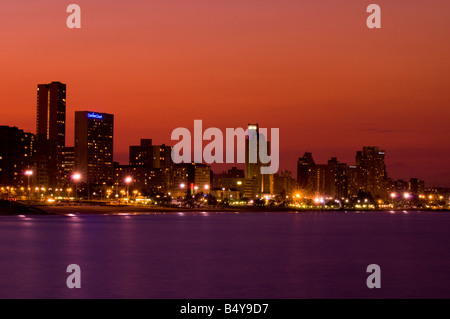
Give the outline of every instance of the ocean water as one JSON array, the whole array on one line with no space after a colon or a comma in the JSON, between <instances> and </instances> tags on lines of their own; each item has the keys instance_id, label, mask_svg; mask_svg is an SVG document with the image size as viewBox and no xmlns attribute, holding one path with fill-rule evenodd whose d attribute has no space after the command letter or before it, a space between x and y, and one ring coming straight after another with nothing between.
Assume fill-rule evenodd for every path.
<instances>
[{"instance_id":1,"label":"ocean water","mask_svg":"<svg viewBox=\"0 0 450 319\"><path fill-rule=\"evenodd\" d=\"M209 213L181 213L117 216L108 215L48 216L28 217L0 216L0 298L149 298L153 299L194 298L296 299L305 298L450 298L450 212L315 212L281 213L277 212ZM81 289L69 289L66 285L68 264L78 264L81 269ZM366 284L367 268L372 263L381 267L381 289L369 289Z\"/></svg>"}]
</instances>

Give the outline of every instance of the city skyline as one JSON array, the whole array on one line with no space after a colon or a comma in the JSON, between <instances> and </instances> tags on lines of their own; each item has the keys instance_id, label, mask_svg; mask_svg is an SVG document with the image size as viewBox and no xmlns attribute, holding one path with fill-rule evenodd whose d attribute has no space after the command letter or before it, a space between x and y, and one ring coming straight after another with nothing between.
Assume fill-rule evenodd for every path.
<instances>
[{"instance_id":1,"label":"city skyline","mask_svg":"<svg viewBox=\"0 0 450 319\"><path fill-rule=\"evenodd\" d=\"M104 115L110 117L110 116L114 117L114 114L104 113L97 112L94 106L90 111L80 111L66 112L65 105L66 101L65 97L66 91L66 84L58 81L53 81L48 84L38 84L38 101L37 108L38 112L36 116L36 131L34 132L18 127L19 130L22 130L26 133L36 134L36 147L37 153L39 156L39 149L40 145L38 136L44 134L38 129L39 121L39 114L40 110L39 103L41 93L39 89L45 87L49 88L55 85L63 86L64 94L64 129L60 135L62 134L66 136L64 148L70 149L75 148L76 140L76 133L67 132L65 127L73 127L73 131L77 132L77 125L76 114L80 115L83 114L82 118L87 117L90 115L100 116ZM433 183L425 179L418 175L413 173L408 176L395 177L395 174L388 174L392 172L387 164L386 173L388 177L397 180L405 180L407 181L414 178L418 178L420 180L425 180L427 187L449 187L450 183L448 180L444 179L437 183ZM124 166L131 164L131 150L133 143L128 143L126 152L119 156L114 152L112 152L112 161ZM226 164L218 164L214 163L210 165L212 170L217 174L221 171L222 173L235 166L239 168L245 168L248 164L240 164L236 163ZM298 175L298 167L296 163L297 159L300 160L302 152L298 150L296 159L288 159L295 164L281 166L277 173L278 174L286 170ZM327 159L339 159L340 162L350 166L355 165L358 160L353 157L352 160L346 161L335 155L330 155L324 160L320 159L318 162L326 163ZM70 125L70 121L67 121L65 117L71 113L75 114L73 119L74 125ZM167 145L174 144L175 141L168 140L160 144ZM0 125L13 127L17 127L16 125L1 122ZM67 136L73 135L73 142L67 141ZM140 141L148 139L151 134L148 134L147 137L140 137ZM307 150L303 153L313 153ZM287 161L280 158L282 163ZM52 184L47 182L39 184ZM112 149L113 148L112 144L108 148ZM65 178L71 178L66 174ZM258 128L258 123L254 125ZM56 119L52 122L58 122ZM53 134L57 136L56 131ZM203 145L207 144L203 141ZM149 139L152 141L153 137ZM48 130L50 126L46 129Z\"/></svg>"},{"instance_id":2,"label":"city skyline","mask_svg":"<svg viewBox=\"0 0 450 319\"><path fill-rule=\"evenodd\" d=\"M187 316L278 318L308 313L299 301L306 300L317 311L317 300L421 299L450 298L450 164L450 0L305 1L213 0L106 0L65 2L58 0L3 1L0 13L0 70L0 252L0 299L144 299L147 314L171 318ZM48 301L41 308L30 307L30 313L49 312ZM119 304L101 309L119 311ZM124 313L138 312L124 305Z\"/></svg>"},{"instance_id":3,"label":"city skyline","mask_svg":"<svg viewBox=\"0 0 450 319\"><path fill-rule=\"evenodd\" d=\"M114 114L91 111L75 111L75 125L74 146L65 147L66 125L66 84L58 82L37 85L37 93L36 134L28 133L13 126L0 126L4 130L2 137L9 139L4 141L0 159L9 175L2 183L20 180L20 175L27 175L29 185L31 177L25 173L37 174L36 184L52 188L73 183L73 176L78 175L77 179L89 186L120 186L126 178L131 182L134 174L142 189L151 189L168 192L180 189L180 185L190 184L194 188L193 178L197 175L196 170L204 165L211 174L202 184L209 189L213 183L213 166L197 163L198 167L193 163L175 166L173 159L169 159L172 145L153 145L152 139L140 138L140 145L129 145L128 161L125 165L114 160ZM405 181L401 179L395 180L389 176L385 161L386 151L376 146L364 146L362 150L356 152L354 164L341 162L335 157L331 157L327 164L319 164L314 161L312 153L306 151L302 157L298 157L296 181L292 177L292 170L279 170L274 173L278 176L275 180L273 175L260 175L260 161L253 164L249 163L249 142L253 137L258 141L259 123L248 124L248 139L246 140L245 183L239 179L243 196L252 198L258 194L273 194L278 183L277 194L298 191L313 197L317 194L325 194L341 198L358 195L361 190L375 197L386 197L389 191L416 189L415 194L425 191L425 182L419 178L411 176ZM16 149L7 145L17 140L23 145ZM258 153L259 142L255 143L253 152ZM232 163L232 169L228 174L240 166ZM216 169L216 176L227 175L224 170L218 174ZM185 179L183 175L190 176L191 182ZM20 156L21 147L26 154ZM6 178L4 171L1 177ZM33 165L35 171L31 171Z\"/></svg>"},{"instance_id":4,"label":"city skyline","mask_svg":"<svg viewBox=\"0 0 450 319\"><path fill-rule=\"evenodd\" d=\"M365 24L367 4L346 0L334 5L321 1L302 3L291 1L280 3L261 3L256 6L250 1L235 3L207 3L174 1L170 3L137 1L123 6L110 7L107 1L90 2L81 0L78 4L83 8L83 28L72 31L65 26L65 4L50 0L44 5L28 1L27 9L16 3L6 3L0 19L10 32L5 32L2 70L6 76L0 80L0 121L34 133L35 84L57 80L67 83L67 145L72 145L74 111L93 109L98 112L116 114L118 134L115 143L115 160L126 163L128 145L138 143L140 138L151 138L157 143L169 143L171 130L177 127L190 127L193 119L202 119L207 126L220 128L244 126L248 121L257 122L263 127L280 127L280 164L282 169L295 170L295 159L304 152L313 152L320 163L334 156L347 163L353 162L353 151L365 145L378 145L388 152L387 162L389 173L395 178L419 177L434 185L449 186L450 172L449 130L446 121L450 114L448 84L450 22L445 14L450 8L449 2L437 0L428 2L426 11L420 3L379 1L383 11L383 28L369 31Z\"/></svg>"}]
</instances>

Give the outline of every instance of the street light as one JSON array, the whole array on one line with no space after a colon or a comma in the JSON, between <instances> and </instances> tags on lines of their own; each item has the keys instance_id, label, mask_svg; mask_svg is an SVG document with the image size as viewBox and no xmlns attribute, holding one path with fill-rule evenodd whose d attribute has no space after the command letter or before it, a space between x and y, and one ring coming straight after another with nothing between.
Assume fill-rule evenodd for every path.
<instances>
[{"instance_id":1,"label":"street light","mask_svg":"<svg viewBox=\"0 0 450 319\"><path fill-rule=\"evenodd\" d=\"M71 177L75 184L75 200L77 197L77 190L78 182L79 182L81 178L81 174L79 173L74 173Z\"/></svg>"},{"instance_id":2,"label":"street light","mask_svg":"<svg viewBox=\"0 0 450 319\"><path fill-rule=\"evenodd\" d=\"M33 174L33 171L31 170L26 170L25 173L26 177L27 175L28 183L28 191L29 193L31 189L30 186L30 179Z\"/></svg>"},{"instance_id":3,"label":"street light","mask_svg":"<svg viewBox=\"0 0 450 319\"><path fill-rule=\"evenodd\" d=\"M129 196L129 186L132 181L133 181L132 177L129 176L125 178L125 182L127 186L127 202L128 204Z\"/></svg>"},{"instance_id":4,"label":"street light","mask_svg":"<svg viewBox=\"0 0 450 319\"><path fill-rule=\"evenodd\" d=\"M28 188L30 188L30 178L33 174L33 171L31 170L26 170L25 173L26 177L27 175L28 181Z\"/></svg>"}]
</instances>

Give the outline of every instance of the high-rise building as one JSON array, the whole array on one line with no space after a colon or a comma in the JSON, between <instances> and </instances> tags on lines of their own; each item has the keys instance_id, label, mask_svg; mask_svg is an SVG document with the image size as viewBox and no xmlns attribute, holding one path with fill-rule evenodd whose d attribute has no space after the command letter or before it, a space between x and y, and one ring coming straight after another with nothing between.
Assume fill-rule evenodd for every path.
<instances>
[{"instance_id":1,"label":"high-rise building","mask_svg":"<svg viewBox=\"0 0 450 319\"><path fill-rule=\"evenodd\" d=\"M335 181L336 185L335 189L336 191L334 196L336 196L342 198L348 198L349 194L349 172L348 174L349 169L347 164L343 163L337 163L336 167L335 176Z\"/></svg>"},{"instance_id":2,"label":"high-rise building","mask_svg":"<svg viewBox=\"0 0 450 319\"><path fill-rule=\"evenodd\" d=\"M423 193L425 189L425 183L424 181L417 178L411 178L409 182L409 188L410 192L417 195Z\"/></svg>"},{"instance_id":3,"label":"high-rise building","mask_svg":"<svg viewBox=\"0 0 450 319\"><path fill-rule=\"evenodd\" d=\"M37 146L38 174L42 176L42 180L46 183L48 187L53 187L61 183L64 175L62 166L65 143L66 111L66 85L60 82L52 82L48 84L38 84L37 91L37 117L36 126Z\"/></svg>"},{"instance_id":4,"label":"high-rise building","mask_svg":"<svg viewBox=\"0 0 450 319\"><path fill-rule=\"evenodd\" d=\"M339 162L336 157L333 157L328 161L325 180L325 194L329 196L333 197L348 198L348 168L347 164Z\"/></svg>"},{"instance_id":5,"label":"high-rise building","mask_svg":"<svg viewBox=\"0 0 450 319\"><path fill-rule=\"evenodd\" d=\"M260 143L261 142L265 143L267 148L266 151L270 150L270 142L268 142L263 134L259 132L259 128L258 124L248 124L248 137L246 138L245 153L245 179L246 177L244 197L253 198L260 194L272 194L274 191L274 178L273 174L261 174L261 167L269 165L267 164L263 164L260 159L260 148L263 147Z\"/></svg>"},{"instance_id":6,"label":"high-rise building","mask_svg":"<svg viewBox=\"0 0 450 319\"><path fill-rule=\"evenodd\" d=\"M314 185L313 183L314 189L314 194L318 195L322 195L326 193L326 175L328 167L327 164L317 164L315 165L314 174Z\"/></svg>"},{"instance_id":7,"label":"high-rise building","mask_svg":"<svg viewBox=\"0 0 450 319\"><path fill-rule=\"evenodd\" d=\"M163 187L165 191L173 187L172 178L172 173L174 164L172 160L171 154L173 146L161 145L153 145L153 152L152 150L153 158L153 168L156 170L160 170L163 182Z\"/></svg>"},{"instance_id":8,"label":"high-rise building","mask_svg":"<svg viewBox=\"0 0 450 319\"><path fill-rule=\"evenodd\" d=\"M298 190L306 196L324 195L334 197L347 197L348 193L349 185L348 168L347 164L339 162L336 157L332 157L327 164L317 164L315 163L311 153L306 152L303 157L299 158L297 164L297 182Z\"/></svg>"},{"instance_id":9,"label":"high-rise building","mask_svg":"<svg viewBox=\"0 0 450 319\"><path fill-rule=\"evenodd\" d=\"M129 147L129 162L131 166L153 168L153 152L152 139L141 139L140 145L135 146L133 145Z\"/></svg>"},{"instance_id":10,"label":"high-rise building","mask_svg":"<svg viewBox=\"0 0 450 319\"><path fill-rule=\"evenodd\" d=\"M35 150L35 134L25 132L16 127L0 126L0 185L9 186L13 186L26 185L24 171L30 169L32 164L31 160Z\"/></svg>"},{"instance_id":11,"label":"high-rise building","mask_svg":"<svg viewBox=\"0 0 450 319\"><path fill-rule=\"evenodd\" d=\"M122 187L124 188L127 186L125 181L127 177L132 177L132 182L130 186L134 189L145 195L151 195L157 193L162 193L164 190L164 186L161 169L157 169L149 168L141 166L129 165L120 165L115 162L114 165L114 184L116 190Z\"/></svg>"},{"instance_id":12,"label":"high-rise building","mask_svg":"<svg viewBox=\"0 0 450 319\"><path fill-rule=\"evenodd\" d=\"M64 149L63 158L63 162L62 164L64 176L63 183L64 186L71 184L71 175L74 173L75 169L75 148L73 147L65 147Z\"/></svg>"},{"instance_id":13,"label":"high-rise building","mask_svg":"<svg viewBox=\"0 0 450 319\"><path fill-rule=\"evenodd\" d=\"M314 180L315 163L311 153L306 151L302 157L298 159L297 166L297 185L300 191L304 192L305 194L309 194L314 193Z\"/></svg>"},{"instance_id":14,"label":"high-rise building","mask_svg":"<svg viewBox=\"0 0 450 319\"><path fill-rule=\"evenodd\" d=\"M290 171L284 170L279 174L275 174L274 177L274 194L278 195L282 195L281 199L285 200L285 196L291 196L294 192L296 188L296 180L292 178L292 174Z\"/></svg>"},{"instance_id":15,"label":"high-rise building","mask_svg":"<svg viewBox=\"0 0 450 319\"><path fill-rule=\"evenodd\" d=\"M113 147L114 115L105 113L100 113L85 111L77 111L75 114L75 164L76 168L82 176L82 180L90 186L113 185Z\"/></svg>"},{"instance_id":16,"label":"high-rise building","mask_svg":"<svg viewBox=\"0 0 450 319\"><path fill-rule=\"evenodd\" d=\"M150 176L155 174L151 172L157 172L162 180L162 189L167 190L173 186L171 177L172 175L173 162L171 158L171 154L172 146L168 146L164 144L160 145L152 145L152 139L141 139L140 145L134 146L130 146L129 151L129 158L130 166L134 167L143 168L149 170L146 174Z\"/></svg>"},{"instance_id":17,"label":"high-rise building","mask_svg":"<svg viewBox=\"0 0 450 319\"><path fill-rule=\"evenodd\" d=\"M358 166L354 165L349 165L347 170L348 184L348 192L350 197L355 197L362 188L360 184L359 177L358 179L359 171Z\"/></svg>"},{"instance_id":18,"label":"high-rise building","mask_svg":"<svg viewBox=\"0 0 450 319\"><path fill-rule=\"evenodd\" d=\"M259 128L258 124L248 124L248 138L246 139L245 166L245 175L247 179L251 179L255 178L259 181L261 175L260 170L261 164L259 160Z\"/></svg>"},{"instance_id":19,"label":"high-rise building","mask_svg":"<svg viewBox=\"0 0 450 319\"><path fill-rule=\"evenodd\" d=\"M408 192L410 189L410 185L408 181L401 179L397 180L395 180L393 184L393 191L401 193L406 192Z\"/></svg>"},{"instance_id":20,"label":"high-rise building","mask_svg":"<svg viewBox=\"0 0 450 319\"><path fill-rule=\"evenodd\" d=\"M364 146L362 151L358 151L356 155L356 165L358 168L358 184L360 184L363 191L371 193L372 197L384 196L386 192L385 182L387 177L385 163L385 151L381 150L377 147Z\"/></svg>"}]
</instances>

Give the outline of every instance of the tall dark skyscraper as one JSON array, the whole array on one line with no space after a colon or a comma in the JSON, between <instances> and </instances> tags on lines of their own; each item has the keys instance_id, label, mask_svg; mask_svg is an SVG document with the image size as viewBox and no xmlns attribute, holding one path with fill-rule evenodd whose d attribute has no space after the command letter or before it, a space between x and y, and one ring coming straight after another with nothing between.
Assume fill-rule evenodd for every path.
<instances>
[{"instance_id":1,"label":"tall dark skyscraper","mask_svg":"<svg viewBox=\"0 0 450 319\"><path fill-rule=\"evenodd\" d=\"M60 82L52 82L48 84L38 84L37 91L37 120L36 124L37 132L37 162L38 176L42 176L40 181L44 186L53 187L61 184L64 176L63 169L63 155L65 144L66 106L66 85Z\"/></svg>"},{"instance_id":2,"label":"tall dark skyscraper","mask_svg":"<svg viewBox=\"0 0 450 319\"><path fill-rule=\"evenodd\" d=\"M113 185L113 139L114 115L105 113L98 113L86 111L77 111L75 114L75 167L82 176L82 181L91 186Z\"/></svg>"},{"instance_id":3,"label":"tall dark skyscraper","mask_svg":"<svg viewBox=\"0 0 450 319\"><path fill-rule=\"evenodd\" d=\"M339 197L343 198L348 196L348 168L347 164L339 162L336 157L332 157L328 162L325 180L325 194L332 197Z\"/></svg>"},{"instance_id":4,"label":"tall dark skyscraper","mask_svg":"<svg viewBox=\"0 0 450 319\"><path fill-rule=\"evenodd\" d=\"M298 188L306 193L312 193L314 189L314 177L315 163L311 153L306 151L302 157L298 159L297 166L297 182Z\"/></svg>"},{"instance_id":5,"label":"tall dark skyscraper","mask_svg":"<svg viewBox=\"0 0 450 319\"><path fill-rule=\"evenodd\" d=\"M34 143L35 137L33 134L25 132L16 127L0 126L0 185L5 186L13 186L26 185L25 180L24 173L26 169L30 168L31 164L31 159L34 154Z\"/></svg>"},{"instance_id":6,"label":"tall dark skyscraper","mask_svg":"<svg viewBox=\"0 0 450 319\"><path fill-rule=\"evenodd\" d=\"M358 182L364 191L369 192L374 196L383 196L386 190L385 187L385 182L387 177L385 163L385 151L381 150L377 147L364 146L362 151L358 151L356 155L356 165L358 169Z\"/></svg>"}]
</instances>

